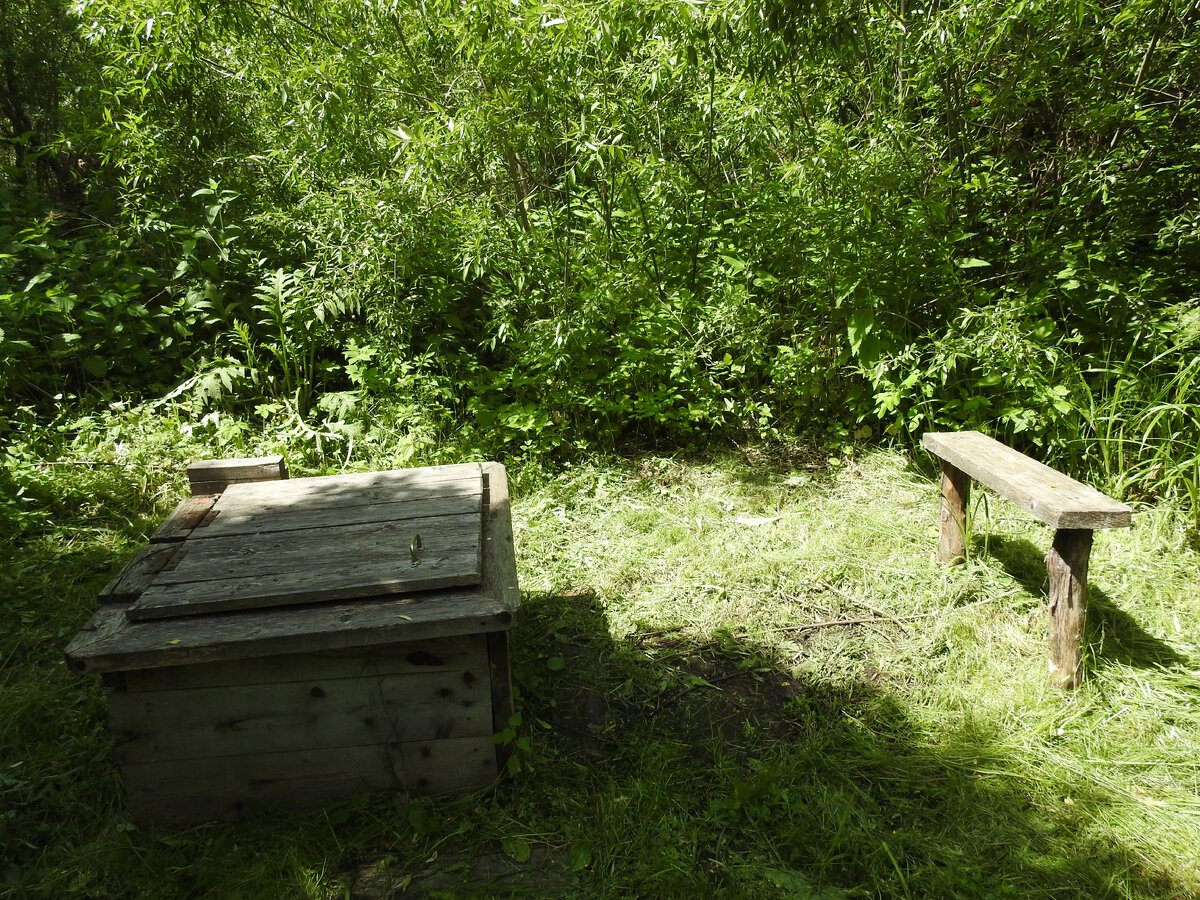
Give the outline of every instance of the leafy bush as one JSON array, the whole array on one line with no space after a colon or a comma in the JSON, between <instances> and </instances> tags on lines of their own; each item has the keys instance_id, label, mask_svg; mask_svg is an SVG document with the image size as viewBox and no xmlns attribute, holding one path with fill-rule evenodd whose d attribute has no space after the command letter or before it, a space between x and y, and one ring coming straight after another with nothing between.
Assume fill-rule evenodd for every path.
<instances>
[{"instance_id":1,"label":"leafy bush","mask_svg":"<svg viewBox=\"0 0 1200 900\"><path fill-rule=\"evenodd\" d=\"M135 390L157 381L124 335L137 319L141 344L213 408L276 404L308 424L356 422L348 399L410 403L408 376L353 384L344 353L370 345L381 374L419 363L434 418L448 414L470 445L538 453L627 441L687 441L813 426L911 440L924 428L981 427L1080 471L1090 466L1121 488L1152 493L1200 438L1179 387L1190 385L1190 357L1177 347L1200 294L1200 228L1191 201L1198 188L1195 4L1143 0L1118 6L1044 0L998 7L962 2L874 9L846 0L728 0L704 4L480 2L211 4L86 0L61 54L38 54L62 88L57 107L33 91L29 63L18 86L48 123L27 146L91 159L72 221L109 220L84 242L55 224L57 263L37 262L24 244L5 279L16 310L42 266L77 294L86 271L113 334L40 312L52 333L81 335L82 355L10 324L4 350L11 359L40 360ZM1171 464L1113 468L1149 431L1171 435L1148 440ZM23 49L37 41L9 25Z\"/></svg>"},{"instance_id":2,"label":"leafy bush","mask_svg":"<svg viewBox=\"0 0 1200 900\"><path fill-rule=\"evenodd\" d=\"M45 398L65 392L77 393L135 380L162 381L178 366L181 345L190 340L198 319L186 301L170 296L167 279L151 265L134 231L119 229L91 217L29 207L0 182L0 356L5 364L0 379L0 389L6 397Z\"/></svg>"}]
</instances>

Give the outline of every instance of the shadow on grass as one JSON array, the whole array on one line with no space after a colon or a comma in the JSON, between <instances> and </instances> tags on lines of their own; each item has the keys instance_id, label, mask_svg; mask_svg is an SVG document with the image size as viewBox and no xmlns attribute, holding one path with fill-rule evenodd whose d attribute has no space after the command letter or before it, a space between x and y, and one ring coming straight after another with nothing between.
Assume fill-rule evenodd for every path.
<instances>
[{"instance_id":1,"label":"shadow on grass","mask_svg":"<svg viewBox=\"0 0 1200 900\"><path fill-rule=\"evenodd\" d=\"M308 813L264 813L248 822L183 829L131 829L121 811L98 698L77 696L84 680L57 673L42 702L67 702L75 711L58 731L39 733L27 722L11 738L42 743L36 768L25 772L29 789L11 824L24 830L7 845L21 849L20 866L8 874L21 896L292 897L338 895L367 900L386 897L1003 897L1182 896L1168 872L1154 871L1121 846L1090 839L1085 810L1102 807L1110 798L1082 795L1078 784L1048 786L1041 796L1074 796L1076 806L1039 802L1028 773L999 749L1002 742L978 722L932 735L918 726L878 672L847 659L840 674L795 678L778 653L722 633L703 641L673 631L612 640L602 600L582 591L529 596L526 622L512 633L514 677L523 718L516 770L485 791L459 798L425 798L386 792L351 798ZM53 760L74 762L64 776L53 775Z\"/></svg>"},{"instance_id":2,"label":"shadow on grass","mask_svg":"<svg viewBox=\"0 0 1200 900\"><path fill-rule=\"evenodd\" d=\"M529 621L516 638L516 673L529 730L539 742L522 776L499 789L500 802L532 801L540 810L563 804L558 841L566 847L585 842L590 864L573 877L589 879L589 895L621 897L702 896L957 896L1161 896L1174 890L1169 872L1147 872L1135 853L1087 839L1082 809L1103 807L1109 797L1081 797L1078 784L1049 786L1045 796L1074 795L1079 806L1038 804L1018 763L998 749L1003 742L977 723L931 737L911 721L904 704L868 666L859 675L796 679L775 652L722 635L702 642L672 631L613 642L601 603L583 592L530 597Z\"/></svg>"},{"instance_id":3,"label":"shadow on grass","mask_svg":"<svg viewBox=\"0 0 1200 900\"><path fill-rule=\"evenodd\" d=\"M103 694L98 679L84 679L67 672L62 650L95 609L97 595L161 519L156 497L148 495L141 473L127 467L48 465L23 468L19 479L0 467L0 678L0 896L87 895L89 890L63 887L69 881L87 885L87 861L78 854L80 845L112 828L120 791L114 775L111 740L105 730ZM129 895L115 888L92 891L91 896Z\"/></svg>"},{"instance_id":4,"label":"shadow on grass","mask_svg":"<svg viewBox=\"0 0 1200 900\"><path fill-rule=\"evenodd\" d=\"M1189 660L1163 641L1150 634L1103 590L1096 585L1089 572L1087 608L1086 640L1091 649L1092 665L1099 666L1114 664L1142 668L1160 668L1189 664ZM976 536L972 544L973 553L988 552L1030 595L1047 597L1048 583L1043 552L1027 539L991 535L986 537Z\"/></svg>"}]
</instances>

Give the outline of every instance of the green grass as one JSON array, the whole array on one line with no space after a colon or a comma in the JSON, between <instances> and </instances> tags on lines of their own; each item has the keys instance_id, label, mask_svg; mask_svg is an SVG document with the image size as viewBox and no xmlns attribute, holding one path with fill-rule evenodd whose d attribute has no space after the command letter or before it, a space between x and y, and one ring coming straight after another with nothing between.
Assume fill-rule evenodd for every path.
<instances>
[{"instance_id":1,"label":"green grass","mask_svg":"<svg viewBox=\"0 0 1200 900\"><path fill-rule=\"evenodd\" d=\"M180 463L201 453L287 449L286 442L220 447L180 430L167 414L119 413L11 448L3 500L7 525L0 627L0 893L24 897L963 897L1200 897L1200 565L1188 516L1169 507L1138 509L1132 532L1098 532L1092 559L1088 678L1076 693L1057 693L1047 682L1044 554L1051 533L1002 500L976 492L971 560L958 568L935 563L937 486L924 461L877 449L831 468L822 452L760 449L696 459L655 457L591 462L556 473L510 461L517 552L527 617L513 635L521 740L512 772L478 794L438 800L391 793L352 798L313 812L265 814L246 823L177 830L136 828L124 815L99 683L67 673L60 650L91 612L94 596L183 491Z\"/></svg>"}]
</instances>

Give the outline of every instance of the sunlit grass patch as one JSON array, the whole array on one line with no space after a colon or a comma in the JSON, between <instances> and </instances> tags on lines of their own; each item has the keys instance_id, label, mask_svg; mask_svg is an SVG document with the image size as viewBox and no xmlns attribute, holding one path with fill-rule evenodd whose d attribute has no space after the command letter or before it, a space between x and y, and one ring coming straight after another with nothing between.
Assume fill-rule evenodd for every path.
<instances>
[{"instance_id":1,"label":"sunlit grass patch","mask_svg":"<svg viewBox=\"0 0 1200 900\"><path fill-rule=\"evenodd\" d=\"M1195 605L1193 558L1179 534L1185 523L1163 524L1160 511L1140 511L1135 531L1099 535L1092 567L1091 677L1080 691L1067 696L1051 688L1046 677L1045 552L1052 534L995 496L977 499L972 560L950 569L932 562L937 498L934 482L912 473L900 456L873 455L800 487L780 478L775 491L740 481L730 461L691 466L639 464L618 491L558 510L550 523L532 505L519 512L522 549L546 527L577 550L567 567L528 565L526 581L554 591L579 582L589 586L603 605L608 633L618 643L645 633L760 648L781 671L818 689L867 686L894 700L924 766L934 766L940 780L966 779L977 790L1004 798L987 816L1027 824L1029 847L1013 856L1011 826L996 843L959 821L955 853L994 853L1014 868L1000 880L1020 896L1040 878L1068 878L1137 896L1139 882L1197 884L1196 766L1187 760L1200 736L1189 713L1171 727L1172 748L1148 738L1193 705L1195 632L1182 627ZM1162 539L1187 561L1147 566ZM910 871L916 881L951 871L926 859ZM1167 807L1177 812L1168 825L1147 831L1150 821ZM939 816L961 819L949 797L941 796ZM1129 591L1148 591L1154 600L1143 608ZM1095 852L1115 865L1080 861ZM1127 690L1140 694L1141 705L1121 700ZM785 743L771 748L785 757L795 750Z\"/></svg>"}]
</instances>

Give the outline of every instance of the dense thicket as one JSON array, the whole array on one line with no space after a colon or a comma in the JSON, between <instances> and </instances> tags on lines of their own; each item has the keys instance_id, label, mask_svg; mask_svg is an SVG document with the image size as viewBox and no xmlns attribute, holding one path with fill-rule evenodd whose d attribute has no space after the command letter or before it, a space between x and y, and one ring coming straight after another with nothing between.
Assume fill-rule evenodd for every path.
<instances>
[{"instance_id":1,"label":"dense thicket","mask_svg":"<svg viewBox=\"0 0 1200 900\"><path fill-rule=\"evenodd\" d=\"M1200 361L1200 130L1196 36L1200 0L1040 0L603 2L242 0L14 0L0 11L6 101L0 111L0 326L6 403L40 404L59 394L138 391L204 406L234 405L329 435L388 417L393 437L433 423L469 429L491 446L534 449L817 425L842 433L909 435L927 427L975 425L1119 480L1196 490Z\"/></svg>"}]
</instances>

